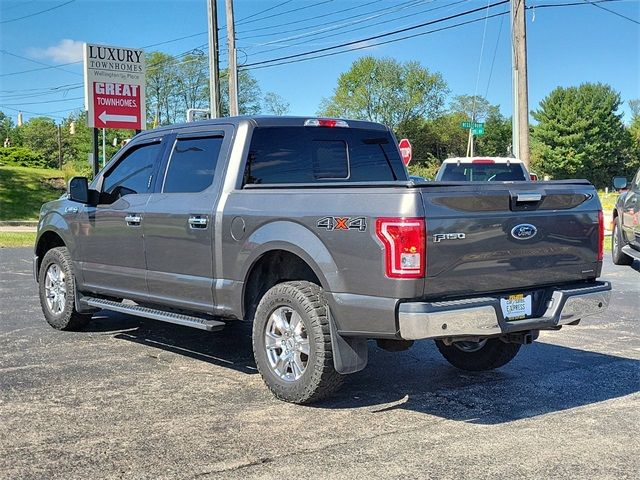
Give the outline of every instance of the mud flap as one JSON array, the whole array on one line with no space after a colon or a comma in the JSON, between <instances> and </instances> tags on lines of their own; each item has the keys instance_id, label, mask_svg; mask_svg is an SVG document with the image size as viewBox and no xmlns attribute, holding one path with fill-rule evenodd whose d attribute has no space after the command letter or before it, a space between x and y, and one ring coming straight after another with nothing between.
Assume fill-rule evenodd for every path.
<instances>
[{"instance_id":1,"label":"mud flap","mask_svg":"<svg viewBox=\"0 0 640 480\"><path fill-rule=\"evenodd\" d=\"M368 360L368 347L366 338L358 337L344 337L338 334L338 330L336 325L330 312L328 313L334 365L337 372L341 374L348 374L358 372L366 367Z\"/></svg>"}]
</instances>

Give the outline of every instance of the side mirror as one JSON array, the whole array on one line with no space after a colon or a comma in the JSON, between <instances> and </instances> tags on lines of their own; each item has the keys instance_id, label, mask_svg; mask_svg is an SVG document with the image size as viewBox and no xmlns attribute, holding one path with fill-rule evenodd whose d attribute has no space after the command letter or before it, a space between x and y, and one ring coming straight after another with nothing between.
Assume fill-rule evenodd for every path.
<instances>
[{"instance_id":1,"label":"side mirror","mask_svg":"<svg viewBox=\"0 0 640 480\"><path fill-rule=\"evenodd\" d=\"M69 200L85 204L89 204L89 196L88 181L86 177L75 176L77 177L73 177L69 180L67 192Z\"/></svg>"},{"instance_id":2,"label":"side mirror","mask_svg":"<svg viewBox=\"0 0 640 480\"><path fill-rule=\"evenodd\" d=\"M538 175L536 173L530 172L530 180L534 182L538 181Z\"/></svg>"},{"instance_id":3,"label":"side mirror","mask_svg":"<svg viewBox=\"0 0 640 480\"><path fill-rule=\"evenodd\" d=\"M614 177L613 180L613 185L615 190L622 190L626 188L627 186L627 181L626 177Z\"/></svg>"}]
</instances>

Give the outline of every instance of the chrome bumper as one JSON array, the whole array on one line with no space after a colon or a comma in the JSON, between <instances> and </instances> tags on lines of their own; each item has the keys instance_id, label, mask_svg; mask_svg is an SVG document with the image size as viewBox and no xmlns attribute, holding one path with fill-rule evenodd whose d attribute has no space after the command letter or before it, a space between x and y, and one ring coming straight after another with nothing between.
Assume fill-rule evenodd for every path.
<instances>
[{"instance_id":1,"label":"chrome bumper","mask_svg":"<svg viewBox=\"0 0 640 480\"><path fill-rule=\"evenodd\" d=\"M499 298L487 297L441 302L415 302L403 303L399 305L398 315L400 335L403 339L410 340L452 337L481 337L494 336L521 331L551 328L567 324L604 311L609 303L611 291L611 282L596 282L594 286L555 290L547 304L546 310L541 317L510 321L505 320L502 314Z\"/></svg>"}]
</instances>

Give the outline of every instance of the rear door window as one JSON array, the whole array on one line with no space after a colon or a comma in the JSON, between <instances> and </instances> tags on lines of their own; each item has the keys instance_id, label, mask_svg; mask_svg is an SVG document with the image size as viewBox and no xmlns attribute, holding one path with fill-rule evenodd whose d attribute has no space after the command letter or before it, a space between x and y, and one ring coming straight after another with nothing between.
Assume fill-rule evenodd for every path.
<instances>
[{"instance_id":1,"label":"rear door window","mask_svg":"<svg viewBox=\"0 0 640 480\"><path fill-rule=\"evenodd\" d=\"M359 129L337 128L293 127L259 127L254 130L245 171L245 184L281 184L286 183L341 182L393 181L399 178L405 178L404 168L392 136L388 132Z\"/></svg>"},{"instance_id":2,"label":"rear door window","mask_svg":"<svg viewBox=\"0 0 640 480\"><path fill-rule=\"evenodd\" d=\"M213 182L215 172L224 136L217 136L193 138L177 138L168 164L162 191L166 193L190 193L201 192L210 186Z\"/></svg>"}]
</instances>

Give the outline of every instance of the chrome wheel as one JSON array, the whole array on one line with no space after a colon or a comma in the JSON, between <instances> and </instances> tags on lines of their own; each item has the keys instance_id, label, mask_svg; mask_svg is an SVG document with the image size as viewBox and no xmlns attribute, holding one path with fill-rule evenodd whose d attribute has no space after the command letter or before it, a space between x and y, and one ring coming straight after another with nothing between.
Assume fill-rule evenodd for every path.
<instances>
[{"instance_id":1,"label":"chrome wheel","mask_svg":"<svg viewBox=\"0 0 640 480\"><path fill-rule=\"evenodd\" d=\"M309 341L303 320L297 312L289 307L282 306L275 309L271 314L267 322L264 335L267 358L272 371L281 379L288 382L296 381L305 373L309 358Z\"/></svg>"},{"instance_id":2,"label":"chrome wheel","mask_svg":"<svg viewBox=\"0 0 640 480\"><path fill-rule=\"evenodd\" d=\"M45 289L46 303L48 308L52 314L57 315L63 312L66 304L66 296L67 292L65 278L65 274L57 264L53 263L47 269L45 277Z\"/></svg>"},{"instance_id":3,"label":"chrome wheel","mask_svg":"<svg viewBox=\"0 0 640 480\"><path fill-rule=\"evenodd\" d=\"M487 343L487 339L476 342L472 341L462 341L454 342L453 345L463 352L469 353L478 351L482 349Z\"/></svg>"},{"instance_id":4,"label":"chrome wheel","mask_svg":"<svg viewBox=\"0 0 640 480\"><path fill-rule=\"evenodd\" d=\"M619 243L618 232L618 227L615 223L614 225L612 235L612 250L614 254L618 254Z\"/></svg>"}]
</instances>

